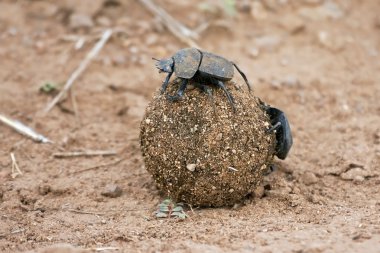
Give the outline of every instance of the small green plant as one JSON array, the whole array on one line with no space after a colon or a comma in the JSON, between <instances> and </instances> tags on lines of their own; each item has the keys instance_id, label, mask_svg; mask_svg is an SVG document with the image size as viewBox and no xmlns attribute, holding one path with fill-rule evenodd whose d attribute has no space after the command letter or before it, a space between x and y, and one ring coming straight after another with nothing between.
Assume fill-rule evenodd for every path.
<instances>
[{"instance_id":1,"label":"small green plant","mask_svg":"<svg viewBox=\"0 0 380 253\"><path fill-rule=\"evenodd\" d=\"M165 199L163 202L158 205L158 211L155 212L156 219L157 218L169 218L173 217L175 218L184 219L188 217L188 215L184 212L183 207L183 203L176 203L174 202L170 199Z\"/></svg>"},{"instance_id":2,"label":"small green plant","mask_svg":"<svg viewBox=\"0 0 380 253\"><path fill-rule=\"evenodd\" d=\"M50 94L55 92L59 89L58 88L59 85L58 85L54 83L48 82L45 83L41 86L39 90L43 93Z\"/></svg>"}]
</instances>

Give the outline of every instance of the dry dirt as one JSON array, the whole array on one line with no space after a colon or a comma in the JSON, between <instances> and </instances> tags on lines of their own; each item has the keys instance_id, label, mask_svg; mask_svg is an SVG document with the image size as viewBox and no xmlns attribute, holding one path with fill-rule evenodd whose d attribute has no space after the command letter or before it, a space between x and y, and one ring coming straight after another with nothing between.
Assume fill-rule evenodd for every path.
<instances>
[{"instance_id":1,"label":"dry dirt","mask_svg":"<svg viewBox=\"0 0 380 253\"><path fill-rule=\"evenodd\" d=\"M66 252L75 252L74 248L90 249L111 247L130 252L380 252L380 45L380 3L376 0L336 0L240 1L235 17L229 17L217 8L211 9L213 1L189 1L157 0L159 4L188 26L194 28L207 21L215 21L200 37L198 43L204 49L224 56L237 62L254 85L256 95L287 113L293 130L294 145L286 161L276 161L278 170L266 177L261 196L234 208L196 209L189 213L191 218L181 222L171 219L156 219L152 214L162 199L143 164L138 142L139 124L149 100L164 78L158 74L150 57L166 57L185 46L162 27L159 22L136 1L108 1L104 6L102 0L28 1L1 0L0 5L0 113L22 121L53 140L54 144L37 144L1 124L0 129L0 252L40 251L47 246L62 243L72 245ZM68 98L44 117L40 113L52 97L38 91L45 82L64 83L108 25L117 32L74 86L79 114L75 116ZM66 158L60 159L53 157L53 153L80 149L103 150L116 149L119 153L115 156ZM11 152L15 156L23 174L11 178ZM123 193L112 198L101 194L114 185L120 187ZM83 39L85 43L79 50L75 49Z\"/></svg>"}]
</instances>

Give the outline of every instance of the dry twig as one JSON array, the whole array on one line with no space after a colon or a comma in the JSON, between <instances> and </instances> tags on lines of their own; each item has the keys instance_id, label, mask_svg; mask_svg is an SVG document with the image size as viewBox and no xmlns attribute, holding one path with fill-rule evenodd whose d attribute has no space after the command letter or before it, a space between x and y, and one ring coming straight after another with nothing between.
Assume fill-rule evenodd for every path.
<instances>
[{"instance_id":1,"label":"dry twig","mask_svg":"<svg viewBox=\"0 0 380 253\"><path fill-rule=\"evenodd\" d=\"M140 0L140 3L144 5L144 7L148 9L150 12L159 17L162 22L174 36L181 40L184 43L191 47L194 47L199 48L199 47L195 41L199 38L199 35L178 21L170 15L162 8L156 4L151 0Z\"/></svg>"},{"instance_id":2,"label":"dry twig","mask_svg":"<svg viewBox=\"0 0 380 253\"><path fill-rule=\"evenodd\" d=\"M46 114L60 101L63 96L72 86L74 82L83 72L104 46L111 36L112 35L112 31L111 29L107 29L103 34L101 38L92 49L86 56L84 60L80 63L79 67L72 73L69 79L68 79L60 93L48 104L44 110L45 115Z\"/></svg>"},{"instance_id":3,"label":"dry twig","mask_svg":"<svg viewBox=\"0 0 380 253\"><path fill-rule=\"evenodd\" d=\"M89 214L99 216L106 215L103 213L99 213L87 211L83 211L74 209L64 209L67 211L80 214Z\"/></svg>"},{"instance_id":4,"label":"dry twig","mask_svg":"<svg viewBox=\"0 0 380 253\"><path fill-rule=\"evenodd\" d=\"M112 166L119 164L121 162L127 158L120 158L122 159L118 159L118 160L107 163L105 163L98 165L87 168L82 170L76 171L70 174L77 174L88 171L93 170L95 170L103 167Z\"/></svg>"},{"instance_id":5,"label":"dry twig","mask_svg":"<svg viewBox=\"0 0 380 253\"><path fill-rule=\"evenodd\" d=\"M42 135L39 134L29 127L18 121L10 119L0 114L0 122L1 122L8 126L12 128L16 131L32 139L37 142L48 143L52 143L52 141L51 141Z\"/></svg>"},{"instance_id":6,"label":"dry twig","mask_svg":"<svg viewBox=\"0 0 380 253\"><path fill-rule=\"evenodd\" d=\"M13 179L17 177L18 176L23 174L19 168L18 164L17 163L16 159L14 155L14 153L12 153L10 154L12 162L11 176Z\"/></svg>"},{"instance_id":7,"label":"dry twig","mask_svg":"<svg viewBox=\"0 0 380 253\"><path fill-rule=\"evenodd\" d=\"M106 156L117 155L117 152L114 150L86 150L84 151L65 152L61 152L55 153L54 152L53 157L60 158L74 157L85 156Z\"/></svg>"}]
</instances>

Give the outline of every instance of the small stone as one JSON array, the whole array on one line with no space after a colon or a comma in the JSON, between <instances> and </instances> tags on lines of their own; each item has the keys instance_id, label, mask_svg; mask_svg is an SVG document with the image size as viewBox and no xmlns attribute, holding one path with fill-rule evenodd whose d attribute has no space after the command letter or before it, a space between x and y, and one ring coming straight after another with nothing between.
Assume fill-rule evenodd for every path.
<instances>
[{"instance_id":1,"label":"small stone","mask_svg":"<svg viewBox=\"0 0 380 253\"><path fill-rule=\"evenodd\" d=\"M51 186L47 184L43 184L38 187L38 191L40 195L47 195L50 191L51 193Z\"/></svg>"},{"instance_id":2,"label":"small stone","mask_svg":"<svg viewBox=\"0 0 380 253\"><path fill-rule=\"evenodd\" d=\"M147 37L145 41L145 44L149 46L157 44L159 37L158 35L154 33L150 33Z\"/></svg>"},{"instance_id":3,"label":"small stone","mask_svg":"<svg viewBox=\"0 0 380 253\"><path fill-rule=\"evenodd\" d=\"M104 191L100 194L106 197L113 198L120 197L122 194L122 190L118 185L114 184L108 184L104 189Z\"/></svg>"},{"instance_id":4,"label":"small stone","mask_svg":"<svg viewBox=\"0 0 380 253\"><path fill-rule=\"evenodd\" d=\"M257 58L259 56L259 52L260 53L258 48L256 47L254 47L248 50L248 55L252 58Z\"/></svg>"},{"instance_id":5,"label":"small stone","mask_svg":"<svg viewBox=\"0 0 380 253\"><path fill-rule=\"evenodd\" d=\"M291 34L296 34L304 30L305 28L305 24L304 20L296 15L289 15L291 14L287 15L283 18L281 19L281 23L278 24Z\"/></svg>"},{"instance_id":6,"label":"small stone","mask_svg":"<svg viewBox=\"0 0 380 253\"><path fill-rule=\"evenodd\" d=\"M187 164L186 167L189 171L194 172L196 168L196 164Z\"/></svg>"},{"instance_id":7,"label":"small stone","mask_svg":"<svg viewBox=\"0 0 380 253\"><path fill-rule=\"evenodd\" d=\"M301 176L301 180L305 185L309 185L314 184L318 182L318 178L316 177L314 173L310 172L306 172Z\"/></svg>"},{"instance_id":8,"label":"small stone","mask_svg":"<svg viewBox=\"0 0 380 253\"><path fill-rule=\"evenodd\" d=\"M355 179L359 181L360 182L363 177L363 181L364 179L368 175L367 171L361 168L358 167L354 168L353 168L341 174L340 177L345 180L355 180Z\"/></svg>"},{"instance_id":9,"label":"small stone","mask_svg":"<svg viewBox=\"0 0 380 253\"><path fill-rule=\"evenodd\" d=\"M263 185L261 185L257 187L254 191L254 195L256 198L260 198L264 197L265 193L265 189Z\"/></svg>"},{"instance_id":10,"label":"small stone","mask_svg":"<svg viewBox=\"0 0 380 253\"><path fill-rule=\"evenodd\" d=\"M325 31L320 31L318 34L318 41L321 46L334 52L337 52L342 50L345 46L345 41L342 39L338 37L333 37L332 35Z\"/></svg>"},{"instance_id":11,"label":"small stone","mask_svg":"<svg viewBox=\"0 0 380 253\"><path fill-rule=\"evenodd\" d=\"M216 138L217 142L218 141L222 140L223 136L223 134L221 133L219 133Z\"/></svg>"},{"instance_id":12,"label":"small stone","mask_svg":"<svg viewBox=\"0 0 380 253\"><path fill-rule=\"evenodd\" d=\"M75 13L71 15L69 21L69 25L70 29L75 30L81 29L85 29L92 28L94 25L94 23L91 17L87 15L83 14Z\"/></svg>"}]
</instances>

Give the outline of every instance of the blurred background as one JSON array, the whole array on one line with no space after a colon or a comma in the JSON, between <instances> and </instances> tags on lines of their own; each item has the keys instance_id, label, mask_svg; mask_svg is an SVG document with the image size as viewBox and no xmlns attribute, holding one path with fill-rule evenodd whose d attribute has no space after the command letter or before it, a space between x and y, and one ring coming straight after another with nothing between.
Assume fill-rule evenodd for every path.
<instances>
[{"instance_id":1,"label":"blurred background","mask_svg":"<svg viewBox=\"0 0 380 253\"><path fill-rule=\"evenodd\" d=\"M380 156L380 55L380 3L376 0L195 0L191 1L149 0L0 0L0 113L23 122L55 142L49 145L35 143L0 124L0 251L30 250L61 242L88 248L109 245L141 252L158 249L162 251L199 252L249 251L255 249L259 252L293 252L354 251L359 249L374 253L380 246L379 172ZM151 58L168 58L180 49L194 46L223 56L237 63L253 84L255 96L287 113L292 129L294 145L286 161L276 162L278 170L266 178L256 197L234 211L227 209L196 210L191 221L163 223L150 215L161 199L150 176L145 170L139 149L139 123L153 94L160 86L166 76L158 73ZM112 34L75 80L69 94L64 96L48 113L42 113L107 30L112 28ZM117 150L117 155L60 159L54 156L55 151L94 150ZM112 199L105 193L110 185L122 188L122 194ZM13 175L11 153L15 155L22 174ZM235 75L234 82L243 83L242 77Z\"/></svg>"}]
</instances>

